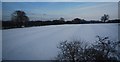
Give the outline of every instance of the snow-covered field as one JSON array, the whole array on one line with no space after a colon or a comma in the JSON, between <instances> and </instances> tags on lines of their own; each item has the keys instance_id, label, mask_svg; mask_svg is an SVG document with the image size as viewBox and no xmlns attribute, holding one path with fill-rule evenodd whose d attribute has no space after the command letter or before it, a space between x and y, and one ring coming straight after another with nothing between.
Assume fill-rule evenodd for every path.
<instances>
[{"instance_id":1,"label":"snow-covered field","mask_svg":"<svg viewBox=\"0 0 120 62\"><path fill-rule=\"evenodd\" d=\"M0 30L0 62L2 59L2 30Z\"/></svg>"},{"instance_id":2,"label":"snow-covered field","mask_svg":"<svg viewBox=\"0 0 120 62\"><path fill-rule=\"evenodd\" d=\"M55 58L58 52L57 46L61 41L68 40L82 40L91 43L95 41L96 39L96 35L103 36L109 36L111 40L118 40L118 24L80 24L82 25L79 24L75 25L55 25L47 26L35 27L25 28L21 28L13 29L3 30L3 59L6 60L50 60Z\"/></svg>"}]
</instances>

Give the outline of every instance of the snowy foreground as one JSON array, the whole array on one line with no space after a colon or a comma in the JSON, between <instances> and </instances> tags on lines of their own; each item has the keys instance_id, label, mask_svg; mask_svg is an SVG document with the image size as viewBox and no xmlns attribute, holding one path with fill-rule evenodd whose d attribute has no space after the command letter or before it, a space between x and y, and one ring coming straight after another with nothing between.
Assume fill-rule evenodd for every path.
<instances>
[{"instance_id":1,"label":"snowy foreground","mask_svg":"<svg viewBox=\"0 0 120 62\"><path fill-rule=\"evenodd\" d=\"M52 60L57 56L58 50L57 46L61 41L68 40L79 40L87 42L92 43L96 40L96 35L103 36L101 37L108 36L109 36L111 40L118 40L118 24L83 24L79 25L79 24L77 25L55 25L47 26L35 27L25 28L21 28L13 29L3 30L3 60Z\"/></svg>"},{"instance_id":2,"label":"snowy foreground","mask_svg":"<svg viewBox=\"0 0 120 62\"><path fill-rule=\"evenodd\" d=\"M2 30L0 30L0 62L2 59Z\"/></svg>"}]
</instances>

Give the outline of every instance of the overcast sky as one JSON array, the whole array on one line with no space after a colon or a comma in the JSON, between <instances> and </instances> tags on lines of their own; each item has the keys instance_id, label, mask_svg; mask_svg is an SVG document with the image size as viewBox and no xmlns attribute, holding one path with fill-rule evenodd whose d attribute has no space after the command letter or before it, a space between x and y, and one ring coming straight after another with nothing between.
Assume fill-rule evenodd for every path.
<instances>
[{"instance_id":1,"label":"overcast sky","mask_svg":"<svg viewBox=\"0 0 120 62\"><path fill-rule=\"evenodd\" d=\"M31 20L47 20L60 19L58 18L63 17L67 20L71 20L75 18L80 18L88 20L100 20L100 17L104 14L108 14L110 17L110 19L114 19L118 18L118 3L116 2L20 2L22 3L18 2L5 2L1 3L4 5L2 5L3 9L3 20L10 20L11 16L12 13L16 10L21 10L25 11L27 15L30 19Z\"/></svg>"}]
</instances>

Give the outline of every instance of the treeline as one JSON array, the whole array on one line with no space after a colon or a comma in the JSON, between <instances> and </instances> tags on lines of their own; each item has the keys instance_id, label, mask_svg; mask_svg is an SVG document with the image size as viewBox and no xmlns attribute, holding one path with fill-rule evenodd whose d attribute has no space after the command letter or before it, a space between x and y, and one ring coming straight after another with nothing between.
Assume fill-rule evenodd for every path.
<instances>
[{"instance_id":1,"label":"treeline","mask_svg":"<svg viewBox=\"0 0 120 62\"><path fill-rule=\"evenodd\" d=\"M30 21L29 18L24 11L18 10L14 12L11 14L11 20L9 21L2 21L2 29L18 28L25 27L40 26L48 25L52 25L67 24L86 24L101 23L120 23L120 20L116 19L117 20L109 20L109 15L105 14L101 17L101 21L97 20L99 21L94 20L88 21L83 19L77 18L74 19L70 21L65 21L65 19L61 17L62 18L55 20L53 20L49 21L51 20L47 21L37 20L38 21L34 20L36 21Z\"/></svg>"},{"instance_id":2,"label":"treeline","mask_svg":"<svg viewBox=\"0 0 120 62\"><path fill-rule=\"evenodd\" d=\"M117 20L110 20L106 22L98 21L90 20L92 21L87 21L83 19L75 18L74 20L70 21L57 20L49 21L38 21L40 20L36 21L28 21L23 24L22 22L6 21L2 21L2 29L6 29L15 28L27 27L38 26L53 25L67 24L88 24L101 23L120 23L120 20L116 19Z\"/></svg>"}]
</instances>

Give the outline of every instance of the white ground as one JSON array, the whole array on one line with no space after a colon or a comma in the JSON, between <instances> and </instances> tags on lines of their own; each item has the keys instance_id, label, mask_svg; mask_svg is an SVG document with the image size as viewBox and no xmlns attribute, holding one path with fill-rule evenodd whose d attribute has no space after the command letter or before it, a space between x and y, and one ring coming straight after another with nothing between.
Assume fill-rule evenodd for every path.
<instances>
[{"instance_id":1,"label":"white ground","mask_svg":"<svg viewBox=\"0 0 120 62\"><path fill-rule=\"evenodd\" d=\"M118 24L84 24L82 25L57 25L45 26L37 27L25 28L11 29L7 30L3 30L3 59L6 60L47 60L54 59L58 52L57 46L59 43L60 42L66 40L83 40L91 43L95 41L96 40L95 36L97 35L102 36L108 36L113 40L117 40L118 38Z\"/></svg>"},{"instance_id":2,"label":"white ground","mask_svg":"<svg viewBox=\"0 0 120 62\"><path fill-rule=\"evenodd\" d=\"M2 59L2 30L0 30L0 62Z\"/></svg>"}]
</instances>

